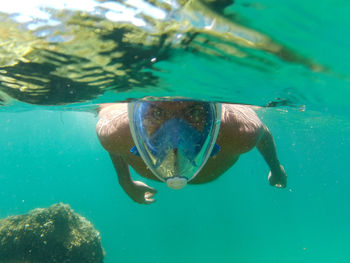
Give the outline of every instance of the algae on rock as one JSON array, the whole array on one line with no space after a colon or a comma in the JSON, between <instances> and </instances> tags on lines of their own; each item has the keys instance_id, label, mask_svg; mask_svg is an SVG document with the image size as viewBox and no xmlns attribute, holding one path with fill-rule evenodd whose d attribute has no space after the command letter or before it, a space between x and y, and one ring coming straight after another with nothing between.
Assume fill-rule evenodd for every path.
<instances>
[{"instance_id":1,"label":"algae on rock","mask_svg":"<svg viewBox=\"0 0 350 263\"><path fill-rule=\"evenodd\" d=\"M68 205L60 203L44 209L37 208L24 215L11 216L7 218L0 220L0 263L7 263L11 262L22 263L46 263L51 262L64 263L103 263L104 253L101 243L99 232L95 230L92 224L83 217L77 214Z\"/></svg>"}]
</instances>

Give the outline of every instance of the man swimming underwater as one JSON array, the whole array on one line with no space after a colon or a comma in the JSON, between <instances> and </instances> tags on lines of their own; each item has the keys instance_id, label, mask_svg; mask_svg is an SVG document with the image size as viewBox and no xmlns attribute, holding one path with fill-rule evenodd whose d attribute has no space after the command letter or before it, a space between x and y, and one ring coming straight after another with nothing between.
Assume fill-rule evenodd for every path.
<instances>
[{"instance_id":1,"label":"man swimming underwater","mask_svg":"<svg viewBox=\"0 0 350 263\"><path fill-rule=\"evenodd\" d=\"M142 100L131 103L104 104L100 106L99 119L96 128L99 139L103 147L108 151L118 176L119 182L126 193L137 203L145 204L154 203L153 196L158 192L141 181L132 181L129 170L129 164L141 176L151 179L165 182L170 188L179 189L188 184L197 184L206 183L214 180L226 172L238 159L240 155L251 150L256 146L264 158L270 169L268 180L271 185L280 188L286 187L287 176L277 157L275 145L271 134L268 129L249 106L185 100L166 100L150 101Z\"/></svg>"}]
</instances>

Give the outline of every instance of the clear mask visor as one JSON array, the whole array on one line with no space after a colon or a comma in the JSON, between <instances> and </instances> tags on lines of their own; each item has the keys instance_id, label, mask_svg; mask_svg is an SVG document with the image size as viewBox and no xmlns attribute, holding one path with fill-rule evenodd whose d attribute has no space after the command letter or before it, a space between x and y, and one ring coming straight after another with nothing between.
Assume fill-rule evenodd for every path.
<instances>
[{"instance_id":1,"label":"clear mask visor","mask_svg":"<svg viewBox=\"0 0 350 263\"><path fill-rule=\"evenodd\" d=\"M217 103L198 103L183 109L183 114L176 112L167 112L166 107L159 117L157 102L139 101L137 102L129 103L128 108L130 130L138 152L149 169L161 180L167 183L168 186L174 189L179 189L183 187L198 174L203 167L213 151L220 127L221 113L221 104ZM170 103L182 103L180 101Z\"/></svg>"}]
</instances>

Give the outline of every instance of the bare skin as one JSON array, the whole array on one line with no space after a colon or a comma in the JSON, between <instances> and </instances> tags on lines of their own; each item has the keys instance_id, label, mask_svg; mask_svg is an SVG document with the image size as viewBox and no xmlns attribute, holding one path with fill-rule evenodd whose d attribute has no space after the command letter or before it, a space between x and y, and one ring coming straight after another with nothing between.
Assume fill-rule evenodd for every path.
<instances>
[{"instance_id":1,"label":"bare skin","mask_svg":"<svg viewBox=\"0 0 350 263\"><path fill-rule=\"evenodd\" d=\"M256 147L262 155L269 167L270 171L268 178L270 185L280 188L286 187L287 180L287 176L277 157L275 145L271 134L268 129L261 121L253 110L248 106L228 104L222 104L222 111L220 131L216 143L221 147L219 153L209 159L203 168L194 179L189 182L189 184L197 184L206 183L215 180L235 164L241 154L248 152ZM141 158L130 153L130 149L135 145L130 132L127 110L127 103L117 103L115 104L105 104L100 106L99 119L96 128L99 139L103 147L108 151L116 171L118 178L120 184L124 190L135 202L143 204L149 204L155 201L153 197L157 192L155 189L140 181L135 181L131 178L129 170L129 165L140 175L147 178L159 181L147 167ZM186 115L186 113L196 112L196 107L198 107L198 103L189 101L175 102L157 102L157 107L163 114L159 116L158 121L163 121L170 116ZM201 124L200 116L193 121L196 128L200 129ZM155 130L159 125L156 120L154 123Z\"/></svg>"}]
</instances>

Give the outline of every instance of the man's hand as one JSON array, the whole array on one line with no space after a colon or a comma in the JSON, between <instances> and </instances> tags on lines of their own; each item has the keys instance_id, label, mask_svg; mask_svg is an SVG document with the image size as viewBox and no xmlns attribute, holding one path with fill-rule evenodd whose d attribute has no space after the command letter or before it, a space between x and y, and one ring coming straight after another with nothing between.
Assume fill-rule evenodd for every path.
<instances>
[{"instance_id":1,"label":"man's hand","mask_svg":"<svg viewBox=\"0 0 350 263\"><path fill-rule=\"evenodd\" d=\"M144 183L140 181L133 181L130 175L128 163L124 160L122 156L114 153L110 153L110 156L117 173L119 182L124 190L129 196L132 199L136 202L142 204L149 204L155 201L152 197L157 193L156 189L150 187Z\"/></svg>"},{"instance_id":2,"label":"man's hand","mask_svg":"<svg viewBox=\"0 0 350 263\"><path fill-rule=\"evenodd\" d=\"M274 186L278 188L285 188L287 184L287 176L285 171L282 165L280 165L278 169L272 172L270 171L269 175L268 176L268 180L271 186Z\"/></svg>"},{"instance_id":3,"label":"man's hand","mask_svg":"<svg viewBox=\"0 0 350 263\"><path fill-rule=\"evenodd\" d=\"M140 181L133 181L133 183L132 185L127 192L128 195L136 202L142 204L149 204L154 202L156 200L152 198L157 192L157 190Z\"/></svg>"}]
</instances>

